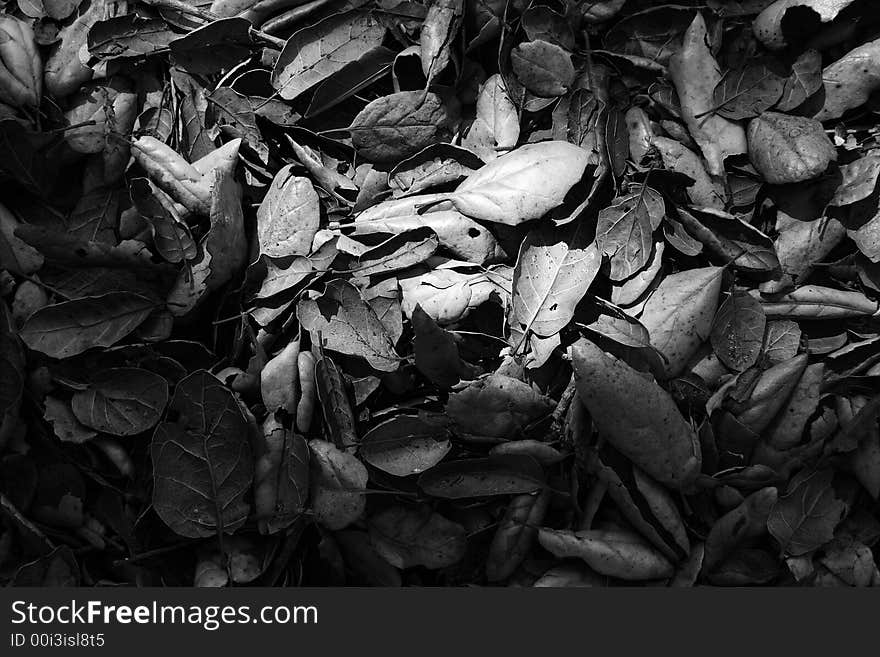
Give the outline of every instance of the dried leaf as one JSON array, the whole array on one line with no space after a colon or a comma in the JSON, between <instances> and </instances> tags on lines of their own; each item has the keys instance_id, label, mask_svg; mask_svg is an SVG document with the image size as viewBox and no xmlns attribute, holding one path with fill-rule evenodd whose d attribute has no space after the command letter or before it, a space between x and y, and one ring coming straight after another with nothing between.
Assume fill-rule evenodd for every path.
<instances>
[{"instance_id":1,"label":"dried leaf","mask_svg":"<svg viewBox=\"0 0 880 657\"><path fill-rule=\"evenodd\" d=\"M432 0L420 32L420 54L423 72L429 84L434 76L442 71L448 65L450 58L450 47L458 32L464 12L464 5L463 0Z\"/></svg>"},{"instance_id":2,"label":"dried leaf","mask_svg":"<svg viewBox=\"0 0 880 657\"><path fill-rule=\"evenodd\" d=\"M596 231L596 244L603 254L609 256L611 264L611 279L618 281L629 278L647 265L651 256L653 243L652 232L659 226L664 214L664 202L659 193L643 184L637 192L618 198L614 204L602 210L599 215Z\"/></svg>"},{"instance_id":3,"label":"dried leaf","mask_svg":"<svg viewBox=\"0 0 880 657\"><path fill-rule=\"evenodd\" d=\"M375 369L388 372L396 370L400 360L394 351L392 343L376 313L363 299L357 289L345 280L338 279L329 282L323 294L313 299L303 299L298 306L297 315L304 328L315 334L321 333L324 346L333 351L363 358Z\"/></svg>"},{"instance_id":4,"label":"dried leaf","mask_svg":"<svg viewBox=\"0 0 880 657\"><path fill-rule=\"evenodd\" d=\"M541 40L535 40L519 44L511 52L511 65L520 83L528 90L538 96L547 97L562 96L569 90L574 79L575 71L569 53L558 45Z\"/></svg>"},{"instance_id":5,"label":"dried leaf","mask_svg":"<svg viewBox=\"0 0 880 657\"><path fill-rule=\"evenodd\" d=\"M272 85L285 100L294 100L308 89L329 77L382 43L385 35L385 26L370 13L362 12L334 14L314 25L295 32L287 41L275 64L272 74Z\"/></svg>"},{"instance_id":6,"label":"dried leaf","mask_svg":"<svg viewBox=\"0 0 880 657\"><path fill-rule=\"evenodd\" d=\"M539 531L538 538L543 547L559 557L571 557L583 559L596 572L618 578L637 581L669 577L675 572L672 564L658 551L647 543L636 533L621 529L572 531L543 528Z\"/></svg>"},{"instance_id":7,"label":"dried leaf","mask_svg":"<svg viewBox=\"0 0 880 657\"><path fill-rule=\"evenodd\" d=\"M729 70L714 89L714 100L719 114L730 120L741 120L758 116L775 105L782 95L785 85L785 80L764 64L759 62L738 70Z\"/></svg>"},{"instance_id":8,"label":"dried leaf","mask_svg":"<svg viewBox=\"0 0 880 657\"><path fill-rule=\"evenodd\" d=\"M515 225L528 220L537 219L563 203L566 194L585 175L590 155L587 151L565 142L551 141L534 144L528 144L494 160L466 178L449 198L457 209L464 214L479 220Z\"/></svg>"},{"instance_id":9,"label":"dried leaf","mask_svg":"<svg viewBox=\"0 0 880 657\"><path fill-rule=\"evenodd\" d=\"M516 439L530 423L546 415L552 407L550 400L522 381L499 373L495 373L472 382L465 388L450 395L445 411L454 422L458 431L477 440L497 441Z\"/></svg>"},{"instance_id":10,"label":"dried leaf","mask_svg":"<svg viewBox=\"0 0 880 657\"><path fill-rule=\"evenodd\" d=\"M88 427L107 433L120 436L134 435L152 428L160 419L168 397L168 386L164 378L145 369L127 368L113 368L104 371L93 377L87 389L74 394L71 400L71 407L78 420Z\"/></svg>"},{"instance_id":11,"label":"dried leaf","mask_svg":"<svg viewBox=\"0 0 880 657\"><path fill-rule=\"evenodd\" d=\"M724 170L724 160L727 156L748 152L745 130L738 124L713 113L715 103L714 90L721 80L721 72L707 44L708 39L705 21L698 12L688 28L681 47L669 61L669 72L681 102L681 113L691 135L700 147L707 162L710 175L721 175Z\"/></svg>"},{"instance_id":12,"label":"dried leaf","mask_svg":"<svg viewBox=\"0 0 880 657\"><path fill-rule=\"evenodd\" d=\"M443 499L456 499L513 494L533 493L544 486L544 476L543 471L536 461L528 457L514 456L496 456L483 459L471 459L455 461L442 464L421 475L418 480L419 486L426 494Z\"/></svg>"},{"instance_id":13,"label":"dried leaf","mask_svg":"<svg viewBox=\"0 0 880 657\"><path fill-rule=\"evenodd\" d=\"M742 371L752 366L757 362L763 347L766 318L760 302L750 295L742 292L733 292L718 310L713 323L710 338L715 353L726 366L737 371Z\"/></svg>"},{"instance_id":14,"label":"dried leaf","mask_svg":"<svg viewBox=\"0 0 880 657\"><path fill-rule=\"evenodd\" d=\"M400 415L378 425L365 434L359 446L359 453L369 464L393 475L403 477L424 472L439 463L452 447L445 427L425 422L417 417Z\"/></svg>"},{"instance_id":15,"label":"dried leaf","mask_svg":"<svg viewBox=\"0 0 880 657\"><path fill-rule=\"evenodd\" d=\"M567 326L574 315L575 308L583 297L599 270L600 258L595 246L580 247L575 244L576 238L568 237L564 233L541 229L530 232L522 244L513 277L512 300L508 321L512 328L511 343L516 351L530 332L543 337L552 336Z\"/></svg>"},{"instance_id":16,"label":"dried leaf","mask_svg":"<svg viewBox=\"0 0 880 657\"><path fill-rule=\"evenodd\" d=\"M370 518L369 523L370 540L377 552L392 565L399 568L409 568L415 566L423 566L430 569L444 568L459 562L464 556L466 545L466 535L464 527L448 520L426 506L411 508L400 506L393 506Z\"/></svg>"},{"instance_id":17,"label":"dried leaf","mask_svg":"<svg viewBox=\"0 0 880 657\"><path fill-rule=\"evenodd\" d=\"M160 517L173 530L184 537L197 538L233 532L245 524L250 508L245 498L251 486L254 472L247 423L233 393L207 371L196 371L178 383L169 407L176 417L162 422L156 429L151 446L154 474L153 506Z\"/></svg>"},{"instance_id":18,"label":"dried leaf","mask_svg":"<svg viewBox=\"0 0 880 657\"><path fill-rule=\"evenodd\" d=\"M320 215L318 195L308 179L292 175L292 164L280 169L274 178L257 212L257 231L261 252L271 257L282 257L294 255L308 255L311 251L312 242L319 225Z\"/></svg>"},{"instance_id":19,"label":"dried leaf","mask_svg":"<svg viewBox=\"0 0 880 657\"><path fill-rule=\"evenodd\" d=\"M486 564L487 577L489 581L500 581L510 576L522 561L526 558L537 538L538 529L543 522L551 497L547 490L535 495L519 495L512 499L494 536Z\"/></svg>"},{"instance_id":20,"label":"dried leaf","mask_svg":"<svg viewBox=\"0 0 880 657\"><path fill-rule=\"evenodd\" d=\"M649 333L651 344L663 354L665 360L664 371L669 378L679 375L700 346L710 337L712 321L718 306L718 298L721 282L721 268L709 267L670 275L663 279L644 305L639 320Z\"/></svg>"},{"instance_id":21,"label":"dried leaf","mask_svg":"<svg viewBox=\"0 0 880 657\"><path fill-rule=\"evenodd\" d=\"M378 163L398 162L437 142L446 141L451 135L451 128L455 118L455 111L435 92L403 91L378 98L370 102L354 119L348 129L351 135L353 145L361 156L367 160Z\"/></svg>"},{"instance_id":22,"label":"dried leaf","mask_svg":"<svg viewBox=\"0 0 880 657\"><path fill-rule=\"evenodd\" d=\"M579 398L588 410L599 433L617 449L659 482L674 488L687 488L699 473L701 461L701 451L695 436L666 391L629 366L604 352L591 342L581 338L571 349Z\"/></svg>"},{"instance_id":23,"label":"dried leaf","mask_svg":"<svg viewBox=\"0 0 880 657\"><path fill-rule=\"evenodd\" d=\"M321 525L331 530L342 529L358 519L363 515L366 503L364 492L368 481L367 469L355 457L334 447L331 443L316 439L309 442L311 454L311 486L310 490L311 506L316 519Z\"/></svg>"},{"instance_id":24,"label":"dried leaf","mask_svg":"<svg viewBox=\"0 0 880 657\"><path fill-rule=\"evenodd\" d=\"M157 305L153 300L139 294L124 292L110 292L96 297L86 297L47 306L33 313L26 321L20 332L21 339L28 347L54 358L65 358L76 355L94 347L110 347L136 329L150 314Z\"/></svg>"},{"instance_id":25,"label":"dried leaf","mask_svg":"<svg viewBox=\"0 0 880 657\"><path fill-rule=\"evenodd\" d=\"M781 496L772 509L767 522L767 527L786 555L798 556L811 552L833 539L833 531L846 512L846 504L837 497L832 485L833 471L828 469L805 471L792 479L785 495Z\"/></svg>"}]
</instances>

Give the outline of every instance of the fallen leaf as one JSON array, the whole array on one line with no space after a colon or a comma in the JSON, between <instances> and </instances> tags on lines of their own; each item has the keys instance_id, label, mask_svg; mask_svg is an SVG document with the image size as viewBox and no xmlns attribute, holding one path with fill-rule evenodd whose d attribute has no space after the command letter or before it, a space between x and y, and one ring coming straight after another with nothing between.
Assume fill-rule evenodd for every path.
<instances>
[{"instance_id":1,"label":"fallen leaf","mask_svg":"<svg viewBox=\"0 0 880 657\"><path fill-rule=\"evenodd\" d=\"M332 530L343 529L361 517L366 506L365 491L368 480L368 473L363 464L353 456L336 448L331 443L313 438L309 443L311 455L310 495L311 507L317 521L326 528Z\"/></svg>"},{"instance_id":2,"label":"fallen leaf","mask_svg":"<svg viewBox=\"0 0 880 657\"><path fill-rule=\"evenodd\" d=\"M645 580L669 577L675 572L672 564L658 551L649 545L636 533L620 529L608 530L584 530L576 532L568 530L557 530L543 528L539 531L538 538L543 547L559 557L567 557L580 558L598 573L627 580Z\"/></svg>"},{"instance_id":3,"label":"fallen leaf","mask_svg":"<svg viewBox=\"0 0 880 657\"><path fill-rule=\"evenodd\" d=\"M112 368L101 372L91 380L88 388L73 395L71 404L74 415L86 426L112 435L127 436L137 434L152 428L159 421L168 398L168 385L164 378L145 369L127 368Z\"/></svg>"},{"instance_id":4,"label":"fallen leaf","mask_svg":"<svg viewBox=\"0 0 880 657\"><path fill-rule=\"evenodd\" d=\"M397 369L400 360L394 350L392 343L376 313L363 299L356 287L341 279L328 282L324 293L313 299L302 299L298 305L297 314L305 329L316 334L321 333L324 346L334 351L363 358L373 367L381 371L392 371Z\"/></svg>"},{"instance_id":5,"label":"fallen leaf","mask_svg":"<svg viewBox=\"0 0 880 657\"><path fill-rule=\"evenodd\" d=\"M785 554L798 556L811 552L832 540L834 529L846 513L846 504L836 497L832 484L833 471L826 469L821 470L805 471L793 478L785 495L781 496L771 511L767 523L767 527Z\"/></svg>"},{"instance_id":6,"label":"fallen leaf","mask_svg":"<svg viewBox=\"0 0 880 657\"><path fill-rule=\"evenodd\" d=\"M567 192L584 176L589 160L589 152L566 142L553 141L526 145L494 160L466 178L449 198L457 209L464 214L479 220L515 225L525 221L539 218L562 203Z\"/></svg>"},{"instance_id":7,"label":"fallen leaf","mask_svg":"<svg viewBox=\"0 0 880 657\"><path fill-rule=\"evenodd\" d=\"M364 435L359 446L359 453L369 464L393 475L403 477L424 472L439 463L452 447L445 427L425 422L416 417L401 415L377 425Z\"/></svg>"},{"instance_id":8,"label":"fallen leaf","mask_svg":"<svg viewBox=\"0 0 880 657\"><path fill-rule=\"evenodd\" d=\"M393 506L369 518L369 532L372 545L381 556L394 566L400 568L410 568L414 566L422 566L432 569L448 567L460 561L464 556L466 545L466 530L460 525L450 521L426 506L411 508L400 506Z\"/></svg>"},{"instance_id":9,"label":"fallen leaf","mask_svg":"<svg viewBox=\"0 0 880 657\"><path fill-rule=\"evenodd\" d=\"M285 100L294 100L307 90L340 70L347 64L357 59L382 43L386 30L385 26L370 13L361 12L330 15L315 25L298 30L287 41L272 70L272 85Z\"/></svg>"},{"instance_id":10,"label":"fallen leaf","mask_svg":"<svg viewBox=\"0 0 880 657\"><path fill-rule=\"evenodd\" d=\"M367 105L354 119L349 127L352 143L362 157L372 162L383 163L397 162L436 142L446 141L451 134L451 127L455 119L455 112L448 107L443 98L433 92L403 91L378 98Z\"/></svg>"},{"instance_id":11,"label":"fallen leaf","mask_svg":"<svg viewBox=\"0 0 880 657\"><path fill-rule=\"evenodd\" d=\"M169 409L177 417L163 422L157 426L150 449L154 472L153 506L160 517L175 532L190 539L235 532L247 519L250 507L245 498L250 489L253 478L253 459L249 442L247 424L234 395L217 379L206 371L196 371L177 384Z\"/></svg>"},{"instance_id":12,"label":"fallen leaf","mask_svg":"<svg viewBox=\"0 0 880 657\"><path fill-rule=\"evenodd\" d=\"M498 456L482 459L469 459L449 462L435 467L420 476L418 480L419 486L426 494L443 499L458 499L476 497L531 493L541 489L544 484L544 476L542 468L532 458L519 456Z\"/></svg>"},{"instance_id":13,"label":"fallen leaf","mask_svg":"<svg viewBox=\"0 0 880 657\"><path fill-rule=\"evenodd\" d=\"M678 93L681 103L681 113L691 135L700 147L707 162L707 169L711 175L721 175L724 169L724 160L727 156L748 152L746 135L741 125L714 113L714 90L721 80L721 72L707 44L708 38L705 21L698 13L688 28L681 47L669 60L669 73Z\"/></svg>"},{"instance_id":14,"label":"fallen leaf","mask_svg":"<svg viewBox=\"0 0 880 657\"><path fill-rule=\"evenodd\" d=\"M508 321L512 328L511 343L515 350L519 349L527 335L531 332L543 337L553 336L568 325L574 315L576 305L580 302L599 270L600 260L598 251L593 245L585 246L576 245L576 238L566 236L564 232L554 232L544 229L532 231L522 243L513 276L512 301Z\"/></svg>"},{"instance_id":15,"label":"fallen leaf","mask_svg":"<svg viewBox=\"0 0 880 657\"><path fill-rule=\"evenodd\" d=\"M76 355L94 347L110 347L136 329L149 315L157 305L154 301L142 295L125 292L110 292L96 297L86 297L47 306L32 314L21 329L20 335L23 342L30 348L54 358L64 358Z\"/></svg>"},{"instance_id":16,"label":"fallen leaf","mask_svg":"<svg viewBox=\"0 0 880 657\"><path fill-rule=\"evenodd\" d=\"M721 283L721 270L715 266L667 276L648 299L638 319L649 332L651 343L665 358L664 370L667 377L677 376L697 350L710 336L712 323L718 304L718 299Z\"/></svg>"},{"instance_id":17,"label":"fallen leaf","mask_svg":"<svg viewBox=\"0 0 880 657\"><path fill-rule=\"evenodd\" d=\"M687 488L699 473L701 461L701 450L692 430L681 415L668 393L655 383L587 340L581 338L571 349L572 357L579 397L589 412L600 434L617 449L650 475L665 485L676 488Z\"/></svg>"}]
</instances>

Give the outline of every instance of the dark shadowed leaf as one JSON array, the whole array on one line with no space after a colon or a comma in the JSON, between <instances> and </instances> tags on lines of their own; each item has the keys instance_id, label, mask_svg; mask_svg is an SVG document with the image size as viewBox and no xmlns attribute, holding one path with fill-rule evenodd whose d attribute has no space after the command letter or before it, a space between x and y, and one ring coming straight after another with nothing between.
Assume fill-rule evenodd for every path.
<instances>
[{"instance_id":1,"label":"dark shadowed leaf","mask_svg":"<svg viewBox=\"0 0 880 657\"><path fill-rule=\"evenodd\" d=\"M401 415L379 424L364 435L359 448L360 455L370 464L390 474L402 477L423 472L439 463L451 448L447 430L443 426L426 422L417 417Z\"/></svg>"},{"instance_id":2,"label":"dark shadowed leaf","mask_svg":"<svg viewBox=\"0 0 880 657\"><path fill-rule=\"evenodd\" d=\"M78 587L80 583L80 569L73 551L67 546L59 546L46 555L23 565L16 571L10 586L21 587Z\"/></svg>"},{"instance_id":3,"label":"dark shadowed leaf","mask_svg":"<svg viewBox=\"0 0 880 657\"><path fill-rule=\"evenodd\" d=\"M464 557L466 545L466 533L464 527L448 520L439 514L434 512L426 505L415 507L394 506L385 510L369 519L370 539L376 551L395 567L408 568L415 566L423 566L434 569L447 567L456 563Z\"/></svg>"},{"instance_id":4,"label":"dark shadowed leaf","mask_svg":"<svg viewBox=\"0 0 880 657\"><path fill-rule=\"evenodd\" d=\"M425 493L434 497L452 499L526 493L532 493L544 487L544 475L541 467L532 457L507 455L449 462L435 467L418 478L419 486Z\"/></svg>"},{"instance_id":5,"label":"dark shadowed leaf","mask_svg":"<svg viewBox=\"0 0 880 657\"><path fill-rule=\"evenodd\" d=\"M793 110L800 105L807 99L822 88L822 56L816 49L809 49L801 54L792 66L792 73L785 81L781 97L777 105L779 111L787 112Z\"/></svg>"},{"instance_id":6,"label":"dark shadowed leaf","mask_svg":"<svg viewBox=\"0 0 880 657\"><path fill-rule=\"evenodd\" d=\"M436 250L439 244L436 233L428 227L422 227L400 233L391 237L380 244L369 249L359 256L355 270L357 275L364 277L388 273L411 267L429 258Z\"/></svg>"},{"instance_id":7,"label":"dark shadowed leaf","mask_svg":"<svg viewBox=\"0 0 880 657\"><path fill-rule=\"evenodd\" d=\"M771 511L767 524L769 531L777 541L785 554L799 556L810 552L829 542L833 537L835 528L845 514L847 507L845 503L836 496L832 483L835 471L828 469L803 471L790 482L787 493L779 498Z\"/></svg>"},{"instance_id":8,"label":"dark shadowed leaf","mask_svg":"<svg viewBox=\"0 0 880 657\"><path fill-rule=\"evenodd\" d=\"M129 368L115 368L102 371L91 379L88 390L76 392L71 401L71 407L78 420L88 427L114 435L125 436L137 434L152 428L160 419L168 397L168 385L164 378L145 369Z\"/></svg>"},{"instance_id":9,"label":"dark shadowed leaf","mask_svg":"<svg viewBox=\"0 0 880 657\"><path fill-rule=\"evenodd\" d=\"M195 258L198 253L198 248L187 225L181 220L172 203L164 193L157 189L145 178L137 178L131 181L130 190L132 201L140 214L150 225L156 250L169 262L176 263ZM162 202L161 194L166 202Z\"/></svg>"},{"instance_id":10,"label":"dark shadowed leaf","mask_svg":"<svg viewBox=\"0 0 880 657\"><path fill-rule=\"evenodd\" d=\"M743 292L733 292L719 309L714 321L710 338L715 353L724 364L732 369L740 371L747 369L757 362L763 345L766 319L761 303L751 295Z\"/></svg>"},{"instance_id":11,"label":"dark shadowed leaf","mask_svg":"<svg viewBox=\"0 0 880 657\"><path fill-rule=\"evenodd\" d=\"M420 305L416 305L411 317L414 333L414 355L416 368L436 385L446 388L453 386L463 378L468 378L472 373L472 369L461 359L455 339L452 334L441 327L422 309Z\"/></svg>"},{"instance_id":12,"label":"dark shadowed leaf","mask_svg":"<svg viewBox=\"0 0 880 657\"><path fill-rule=\"evenodd\" d=\"M366 505L365 490L368 479L367 471L364 465L352 455L338 449L330 443L320 440L313 440L308 443L311 452L310 471L310 492L311 506L317 521L329 530L338 530L344 528L362 516Z\"/></svg>"},{"instance_id":13,"label":"dark shadowed leaf","mask_svg":"<svg viewBox=\"0 0 880 657\"><path fill-rule=\"evenodd\" d=\"M244 144L258 156L261 162L266 163L269 155L267 146L257 125L254 110L248 98L241 95L227 87L220 87L212 92L207 98L212 113L233 137L241 138Z\"/></svg>"},{"instance_id":14,"label":"dark shadowed leaf","mask_svg":"<svg viewBox=\"0 0 880 657\"><path fill-rule=\"evenodd\" d=\"M249 31L251 27L250 21L240 17L231 17L217 20L172 41L169 45L175 64L193 74L207 75L232 68L243 59L249 56L251 43Z\"/></svg>"},{"instance_id":15,"label":"dark shadowed leaf","mask_svg":"<svg viewBox=\"0 0 880 657\"><path fill-rule=\"evenodd\" d=\"M90 348L111 346L132 332L143 322L156 306L155 301L139 294L124 292L111 292L100 296L83 298L47 306L37 311L28 318L20 332L21 338L28 347L54 358L66 358L83 352Z\"/></svg>"},{"instance_id":16,"label":"dark shadowed leaf","mask_svg":"<svg viewBox=\"0 0 880 657\"><path fill-rule=\"evenodd\" d=\"M763 63L749 64L744 69L728 71L715 88L714 99L719 114L734 121L755 117L775 105L782 94L786 81Z\"/></svg>"},{"instance_id":17,"label":"dark shadowed leaf","mask_svg":"<svg viewBox=\"0 0 880 657\"><path fill-rule=\"evenodd\" d=\"M647 265L651 255L653 243L652 232L659 226L664 214L664 203L659 193L643 184L637 192L616 199L614 204L600 212L596 231L596 243L601 252L610 257L612 280L625 280Z\"/></svg>"},{"instance_id":18,"label":"dark shadowed leaf","mask_svg":"<svg viewBox=\"0 0 880 657\"><path fill-rule=\"evenodd\" d=\"M165 50L177 37L162 19L145 18L136 14L128 14L96 22L88 32L88 50L92 56L102 60L142 56Z\"/></svg>"},{"instance_id":19,"label":"dark shadowed leaf","mask_svg":"<svg viewBox=\"0 0 880 657\"><path fill-rule=\"evenodd\" d=\"M245 497L251 486L254 474L248 424L233 393L211 374L203 370L194 372L179 383L169 406L170 417L157 427L151 447L154 475L153 506L164 522L179 535L194 538L206 537L221 533L232 533L246 521L250 507Z\"/></svg>"},{"instance_id":20,"label":"dark shadowed leaf","mask_svg":"<svg viewBox=\"0 0 880 657\"><path fill-rule=\"evenodd\" d=\"M451 127L456 115L439 95L433 92L405 91L381 97L369 103L354 119L349 127L353 145L361 156L370 161L380 163L397 162L436 142L445 141L451 136Z\"/></svg>"},{"instance_id":21,"label":"dark shadowed leaf","mask_svg":"<svg viewBox=\"0 0 880 657\"><path fill-rule=\"evenodd\" d=\"M568 91L574 79L575 72L570 54L558 45L541 40L523 42L511 51L511 64L519 82L527 89L538 96L547 97L561 96Z\"/></svg>"},{"instance_id":22,"label":"dark shadowed leaf","mask_svg":"<svg viewBox=\"0 0 880 657\"><path fill-rule=\"evenodd\" d=\"M540 493L519 495L512 499L495 534L486 563L486 573L489 581L499 581L509 577L528 555L537 539L538 529L543 522L551 497L549 490L545 490Z\"/></svg>"}]
</instances>

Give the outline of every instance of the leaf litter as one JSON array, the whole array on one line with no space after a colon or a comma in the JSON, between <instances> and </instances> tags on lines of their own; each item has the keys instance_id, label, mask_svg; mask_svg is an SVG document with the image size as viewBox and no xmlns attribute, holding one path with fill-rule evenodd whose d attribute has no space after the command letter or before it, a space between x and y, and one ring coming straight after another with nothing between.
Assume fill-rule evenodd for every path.
<instances>
[{"instance_id":1,"label":"leaf litter","mask_svg":"<svg viewBox=\"0 0 880 657\"><path fill-rule=\"evenodd\" d=\"M343 1L297 4L218 0L200 8L169 0L12 2L0 13L0 187L0 583L15 585L230 585L523 586L877 586L880 537L880 130L874 122L880 48L869 0L513 2L505 6L473 0Z\"/></svg>"}]
</instances>

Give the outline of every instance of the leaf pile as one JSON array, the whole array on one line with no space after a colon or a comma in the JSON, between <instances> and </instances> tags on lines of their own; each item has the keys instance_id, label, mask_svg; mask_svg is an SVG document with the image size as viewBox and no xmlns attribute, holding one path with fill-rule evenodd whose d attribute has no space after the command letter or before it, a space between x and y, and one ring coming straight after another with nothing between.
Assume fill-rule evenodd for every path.
<instances>
[{"instance_id":1,"label":"leaf pile","mask_svg":"<svg viewBox=\"0 0 880 657\"><path fill-rule=\"evenodd\" d=\"M880 28L870 0L551 1L423 0L212 1L8 0L0 18L0 581L13 585L230 586L234 585L519 586L692 585L880 586L880 132L874 120L880 83Z\"/></svg>"}]
</instances>

